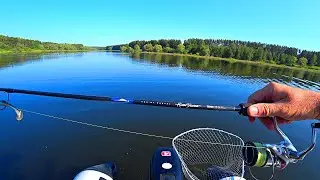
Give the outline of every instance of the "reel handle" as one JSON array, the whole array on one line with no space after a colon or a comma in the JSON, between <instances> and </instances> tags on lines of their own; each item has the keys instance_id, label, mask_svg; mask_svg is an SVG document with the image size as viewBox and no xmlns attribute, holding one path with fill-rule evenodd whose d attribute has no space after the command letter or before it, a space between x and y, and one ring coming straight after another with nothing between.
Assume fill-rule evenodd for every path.
<instances>
[{"instance_id":1,"label":"reel handle","mask_svg":"<svg viewBox=\"0 0 320 180\"><path fill-rule=\"evenodd\" d=\"M312 140L311 145L304 150L298 153L297 155L298 155L297 159L299 160L303 160L306 155L313 150L316 144L316 129L319 129L320 127L320 123L313 123L311 124L312 130Z\"/></svg>"}]
</instances>

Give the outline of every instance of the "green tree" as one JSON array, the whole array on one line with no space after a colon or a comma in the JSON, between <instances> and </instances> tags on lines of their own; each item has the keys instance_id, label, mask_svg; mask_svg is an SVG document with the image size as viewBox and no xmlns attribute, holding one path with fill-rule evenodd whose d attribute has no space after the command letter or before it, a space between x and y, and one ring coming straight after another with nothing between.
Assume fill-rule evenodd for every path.
<instances>
[{"instance_id":1,"label":"green tree","mask_svg":"<svg viewBox=\"0 0 320 180\"><path fill-rule=\"evenodd\" d=\"M160 45L164 48L161 51L171 53L175 52L178 53L187 53L200 55L205 56L212 55L210 56L241 59L245 60L266 61L270 63L284 64L289 66L293 66L297 63L302 66L305 66L305 59L297 59L297 55L298 49L290 47L276 45L251 42L230 40L218 39L198 39L194 38L185 40L182 45L180 40L169 39L165 39L145 41L133 41L129 43L129 46L133 48L138 45L145 51L154 51L161 52L160 48L155 46ZM304 51L299 51L299 57L305 57L309 62L306 64L320 66L320 52ZM40 48L39 44L40 42L27 41L22 43L26 47L19 47L24 49L31 48ZM58 49L72 49L74 47L57 44ZM23 41L19 39L15 39L13 44L15 48L17 44ZM6 39L0 35L0 43L2 38ZM117 45L117 49L120 49L120 45ZM45 48L49 47L46 44L44 47ZM0 45L3 47L5 45ZM74 46L77 48L79 46Z\"/></svg>"},{"instance_id":2,"label":"green tree","mask_svg":"<svg viewBox=\"0 0 320 180\"><path fill-rule=\"evenodd\" d=\"M10 47L6 44L0 41L0 50L5 50L9 48Z\"/></svg>"},{"instance_id":3,"label":"green tree","mask_svg":"<svg viewBox=\"0 0 320 180\"><path fill-rule=\"evenodd\" d=\"M253 55L253 51L252 48L248 47L244 47L242 57L241 59L246 60L252 60L254 53Z\"/></svg>"},{"instance_id":4,"label":"green tree","mask_svg":"<svg viewBox=\"0 0 320 180\"><path fill-rule=\"evenodd\" d=\"M162 46L157 44L156 44L153 49L154 52L162 52Z\"/></svg>"},{"instance_id":5,"label":"green tree","mask_svg":"<svg viewBox=\"0 0 320 180\"><path fill-rule=\"evenodd\" d=\"M310 65L314 66L318 65L317 64L318 59L316 54L313 54L312 59L311 57Z\"/></svg>"},{"instance_id":6,"label":"green tree","mask_svg":"<svg viewBox=\"0 0 320 180\"><path fill-rule=\"evenodd\" d=\"M187 51L185 51L185 46L183 44L179 44L177 47L177 48L176 52L182 54L183 54Z\"/></svg>"},{"instance_id":7,"label":"green tree","mask_svg":"<svg viewBox=\"0 0 320 180\"><path fill-rule=\"evenodd\" d=\"M168 40L169 47L174 48L172 49L177 49L177 47L180 43L181 45L181 40L170 39L172 40Z\"/></svg>"},{"instance_id":8,"label":"green tree","mask_svg":"<svg viewBox=\"0 0 320 180\"><path fill-rule=\"evenodd\" d=\"M267 59L267 51L266 51L262 49L262 51L263 51L261 60L264 61L268 60Z\"/></svg>"},{"instance_id":9,"label":"green tree","mask_svg":"<svg viewBox=\"0 0 320 180\"><path fill-rule=\"evenodd\" d=\"M108 49L108 51L112 51L113 50L113 46L109 46Z\"/></svg>"},{"instance_id":10,"label":"green tree","mask_svg":"<svg viewBox=\"0 0 320 180\"><path fill-rule=\"evenodd\" d=\"M290 66L294 66L296 64L297 60L297 58L295 56L291 55L287 55L286 60L286 65Z\"/></svg>"},{"instance_id":11,"label":"green tree","mask_svg":"<svg viewBox=\"0 0 320 180\"><path fill-rule=\"evenodd\" d=\"M121 46L120 48L121 52L127 52L127 48L128 50L127 46Z\"/></svg>"},{"instance_id":12,"label":"green tree","mask_svg":"<svg viewBox=\"0 0 320 180\"><path fill-rule=\"evenodd\" d=\"M226 47L224 48L223 57L226 58L232 58L234 55L232 49L230 47Z\"/></svg>"},{"instance_id":13,"label":"green tree","mask_svg":"<svg viewBox=\"0 0 320 180\"><path fill-rule=\"evenodd\" d=\"M134 47L134 52L136 53L140 53L141 51L141 49L139 45L137 43Z\"/></svg>"},{"instance_id":14,"label":"green tree","mask_svg":"<svg viewBox=\"0 0 320 180\"><path fill-rule=\"evenodd\" d=\"M237 51L237 47L235 43L231 43L230 48L231 54L230 52L231 57L230 55L231 58L235 57Z\"/></svg>"},{"instance_id":15,"label":"green tree","mask_svg":"<svg viewBox=\"0 0 320 180\"><path fill-rule=\"evenodd\" d=\"M237 49L234 57L236 58L234 59L241 59L243 52L243 48L240 44L240 47L239 45Z\"/></svg>"},{"instance_id":16,"label":"green tree","mask_svg":"<svg viewBox=\"0 0 320 180\"><path fill-rule=\"evenodd\" d=\"M165 39L161 39L158 41L161 46L164 47L170 47L168 42L169 41Z\"/></svg>"},{"instance_id":17,"label":"green tree","mask_svg":"<svg viewBox=\"0 0 320 180\"><path fill-rule=\"evenodd\" d=\"M279 61L279 64L286 64L287 62L287 56L289 55L282 53L281 53Z\"/></svg>"},{"instance_id":18,"label":"green tree","mask_svg":"<svg viewBox=\"0 0 320 180\"><path fill-rule=\"evenodd\" d=\"M16 47L17 51L23 51L25 48L24 44L21 43L17 43L15 49Z\"/></svg>"},{"instance_id":19,"label":"green tree","mask_svg":"<svg viewBox=\"0 0 320 180\"><path fill-rule=\"evenodd\" d=\"M20 38L11 37L0 35L0 50L19 51L23 51L42 50L78 50L87 48L85 47L81 44L60 44L47 42L43 42L35 40L24 39Z\"/></svg>"},{"instance_id":20,"label":"green tree","mask_svg":"<svg viewBox=\"0 0 320 180\"><path fill-rule=\"evenodd\" d=\"M253 58L253 60L258 61L264 60L263 59L264 53L263 49L259 47L259 48L255 50Z\"/></svg>"},{"instance_id":21,"label":"green tree","mask_svg":"<svg viewBox=\"0 0 320 180\"><path fill-rule=\"evenodd\" d=\"M298 59L298 64L304 67L307 66L308 60L304 57L302 57Z\"/></svg>"},{"instance_id":22,"label":"green tree","mask_svg":"<svg viewBox=\"0 0 320 180\"><path fill-rule=\"evenodd\" d=\"M209 46L204 44L203 42L200 46L200 50L199 55L204 56L209 56L210 55L210 51Z\"/></svg>"},{"instance_id":23,"label":"green tree","mask_svg":"<svg viewBox=\"0 0 320 180\"><path fill-rule=\"evenodd\" d=\"M223 46L211 46L211 53L209 53L213 56L218 57L222 57L223 56L224 48Z\"/></svg>"},{"instance_id":24,"label":"green tree","mask_svg":"<svg viewBox=\"0 0 320 180\"><path fill-rule=\"evenodd\" d=\"M134 53L134 49L132 47L128 47L127 50L128 53Z\"/></svg>"},{"instance_id":25,"label":"green tree","mask_svg":"<svg viewBox=\"0 0 320 180\"><path fill-rule=\"evenodd\" d=\"M147 43L149 44L146 44L143 46L143 50L148 52L152 52L153 50L153 45L151 43Z\"/></svg>"},{"instance_id":26,"label":"green tree","mask_svg":"<svg viewBox=\"0 0 320 180\"><path fill-rule=\"evenodd\" d=\"M273 54L273 60L276 62L274 63L280 64L281 58L281 53L275 53L277 54Z\"/></svg>"},{"instance_id":27,"label":"green tree","mask_svg":"<svg viewBox=\"0 0 320 180\"><path fill-rule=\"evenodd\" d=\"M44 45L44 49L51 50L58 50L58 46L57 45L52 43L53 44L49 43L45 43Z\"/></svg>"},{"instance_id":28,"label":"green tree","mask_svg":"<svg viewBox=\"0 0 320 180\"><path fill-rule=\"evenodd\" d=\"M173 53L174 51L174 49L167 46L163 49L163 52L169 53Z\"/></svg>"},{"instance_id":29,"label":"green tree","mask_svg":"<svg viewBox=\"0 0 320 180\"><path fill-rule=\"evenodd\" d=\"M189 44L185 43L187 44L184 44L187 52L191 54L196 54L198 51L198 45L196 44L191 43Z\"/></svg>"},{"instance_id":30,"label":"green tree","mask_svg":"<svg viewBox=\"0 0 320 180\"><path fill-rule=\"evenodd\" d=\"M266 60L270 62L273 61L273 57L271 52L269 50L266 54Z\"/></svg>"}]
</instances>

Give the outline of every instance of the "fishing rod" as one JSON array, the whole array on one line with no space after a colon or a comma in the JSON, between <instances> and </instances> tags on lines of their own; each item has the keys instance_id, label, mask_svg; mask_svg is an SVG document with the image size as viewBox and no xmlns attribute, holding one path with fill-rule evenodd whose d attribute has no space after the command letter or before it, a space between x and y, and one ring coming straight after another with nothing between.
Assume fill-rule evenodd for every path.
<instances>
[{"instance_id":1,"label":"fishing rod","mask_svg":"<svg viewBox=\"0 0 320 180\"><path fill-rule=\"evenodd\" d=\"M316 144L316 129L320 129L320 123L312 123L311 127L312 131L312 140L310 145L306 149L299 151L295 148L291 141L279 127L275 116L273 120L276 132L279 134L283 141L279 143L275 144L269 144L254 142L248 142L244 145L243 154L246 165L258 167L267 167L274 166L280 169L284 169L289 163L295 163L301 160L303 160L306 155L313 150ZM169 102L150 100L137 100L124 98L99 96L85 95L71 94L48 92L26 90L6 88L0 88L0 92L4 92L8 93L8 95L13 93L35 95L51 97L66 98L74 99L95 101L118 102L130 104L144 105L149 106L154 106L178 108L193 109L209 110L224 111L232 111L237 112L241 115L248 116L247 111L248 107L252 104L246 103L242 103L237 106L225 106L205 105L186 103ZM0 106L9 107L15 111L17 120L22 120L23 116L22 110L17 108L6 101L0 101Z\"/></svg>"},{"instance_id":2,"label":"fishing rod","mask_svg":"<svg viewBox=\"0 0 320 180\"><path fill-rule=\"evenodd\" d=\"M25 94L43 96L52 97L65 98L83 100L95 101L114 102L141 105L151 106L168 107L174 108L197 109L205 110L226 111L233 111L237 112L241 115L247 116L247 109L251 104L246 103L242 103L237 106L228 106L206 105L186 103L176 102L170 102L151 100L138 100L127 98L111 97L101 96L83 95L75 94L57 93L53 92L35 91L18 89L4 88L0 88L0 91L5 92L9 94L16 93L21 94Z\"/></svg>"}]
</instances>

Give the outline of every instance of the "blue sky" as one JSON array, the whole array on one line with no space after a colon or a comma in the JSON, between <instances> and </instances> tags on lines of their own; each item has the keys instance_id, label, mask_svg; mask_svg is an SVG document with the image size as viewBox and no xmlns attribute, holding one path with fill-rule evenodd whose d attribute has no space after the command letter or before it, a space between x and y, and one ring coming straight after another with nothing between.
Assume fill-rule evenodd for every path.
<instances>
[{"instance_id":1,"label":"blue sky","mask_svg":"<svg viewBox=\"0 0 320 180\"><path fill-rule=\"evenodd\" d=\"M70 1L66 0L38 1L32 0L10 1L1 1L0 8L0 34L15 36L46 41L74 43L82 43L86 45L95 45L102 46L129 42L133 40L144 40L166 38L186 39L191 38L217 38L256 41L291 46L311 50L320 50L320 0L306 0L302 1L292 0L270 0L266 1L256 0L196 0L192 1L170 0L149 1L135 0L115 0L111 1L105 0Z\"/></svg>"}]
</instances>

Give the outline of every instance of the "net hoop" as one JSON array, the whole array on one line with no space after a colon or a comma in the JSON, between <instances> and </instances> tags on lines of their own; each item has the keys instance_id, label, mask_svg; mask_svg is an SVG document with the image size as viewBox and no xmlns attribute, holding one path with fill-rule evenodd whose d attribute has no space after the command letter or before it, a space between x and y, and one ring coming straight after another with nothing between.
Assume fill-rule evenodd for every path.
<instances>
[{"instance_id":1,"label":"net hoop","mask_svg":"<svg viewBox=\"0 0 320 180\"><path fill-rule=\"evenodd\" d=\"M206 158L206 151L205 147L210 146L216 146L228 148L230 149L233 148L237 150L236 152L244 146L244 141L238 136L220 129L210 128L195 128L197 129L192 129L184 132L176 136L172 141L172 145L179 157L182 167L183 172L186 178L192 180L200 180L205 179L197 177L190 169L189 166L190 164L186 163L186 160L192 159L194 155L188 156L184 156L185 152L182 151L179 146L181 142L200 143L198 144L204 145L204 149L203 154L199 155L205 157L200 159L202 160ZM242 172L234 172L239 179L243 178L244 174L244 162L241 153L237 153L234 157L230 157L230 160L236 162L237 166L235 168ZM218 138L210 140L205 140L212 135L218 137ZM222 142L219 136L224 137L228 137ZM203 138L203 140L197 140L200 138L196 136L199 136ZM217 165L209 161L204 163L211 163ZM191 136L191 138L184 138L189 136ZM225 166L227 168L233 169L232 168ZM232 142L233 139L236 143ZM219 179L226 178L223 177Z\"/></svg>"}]
</instances>

